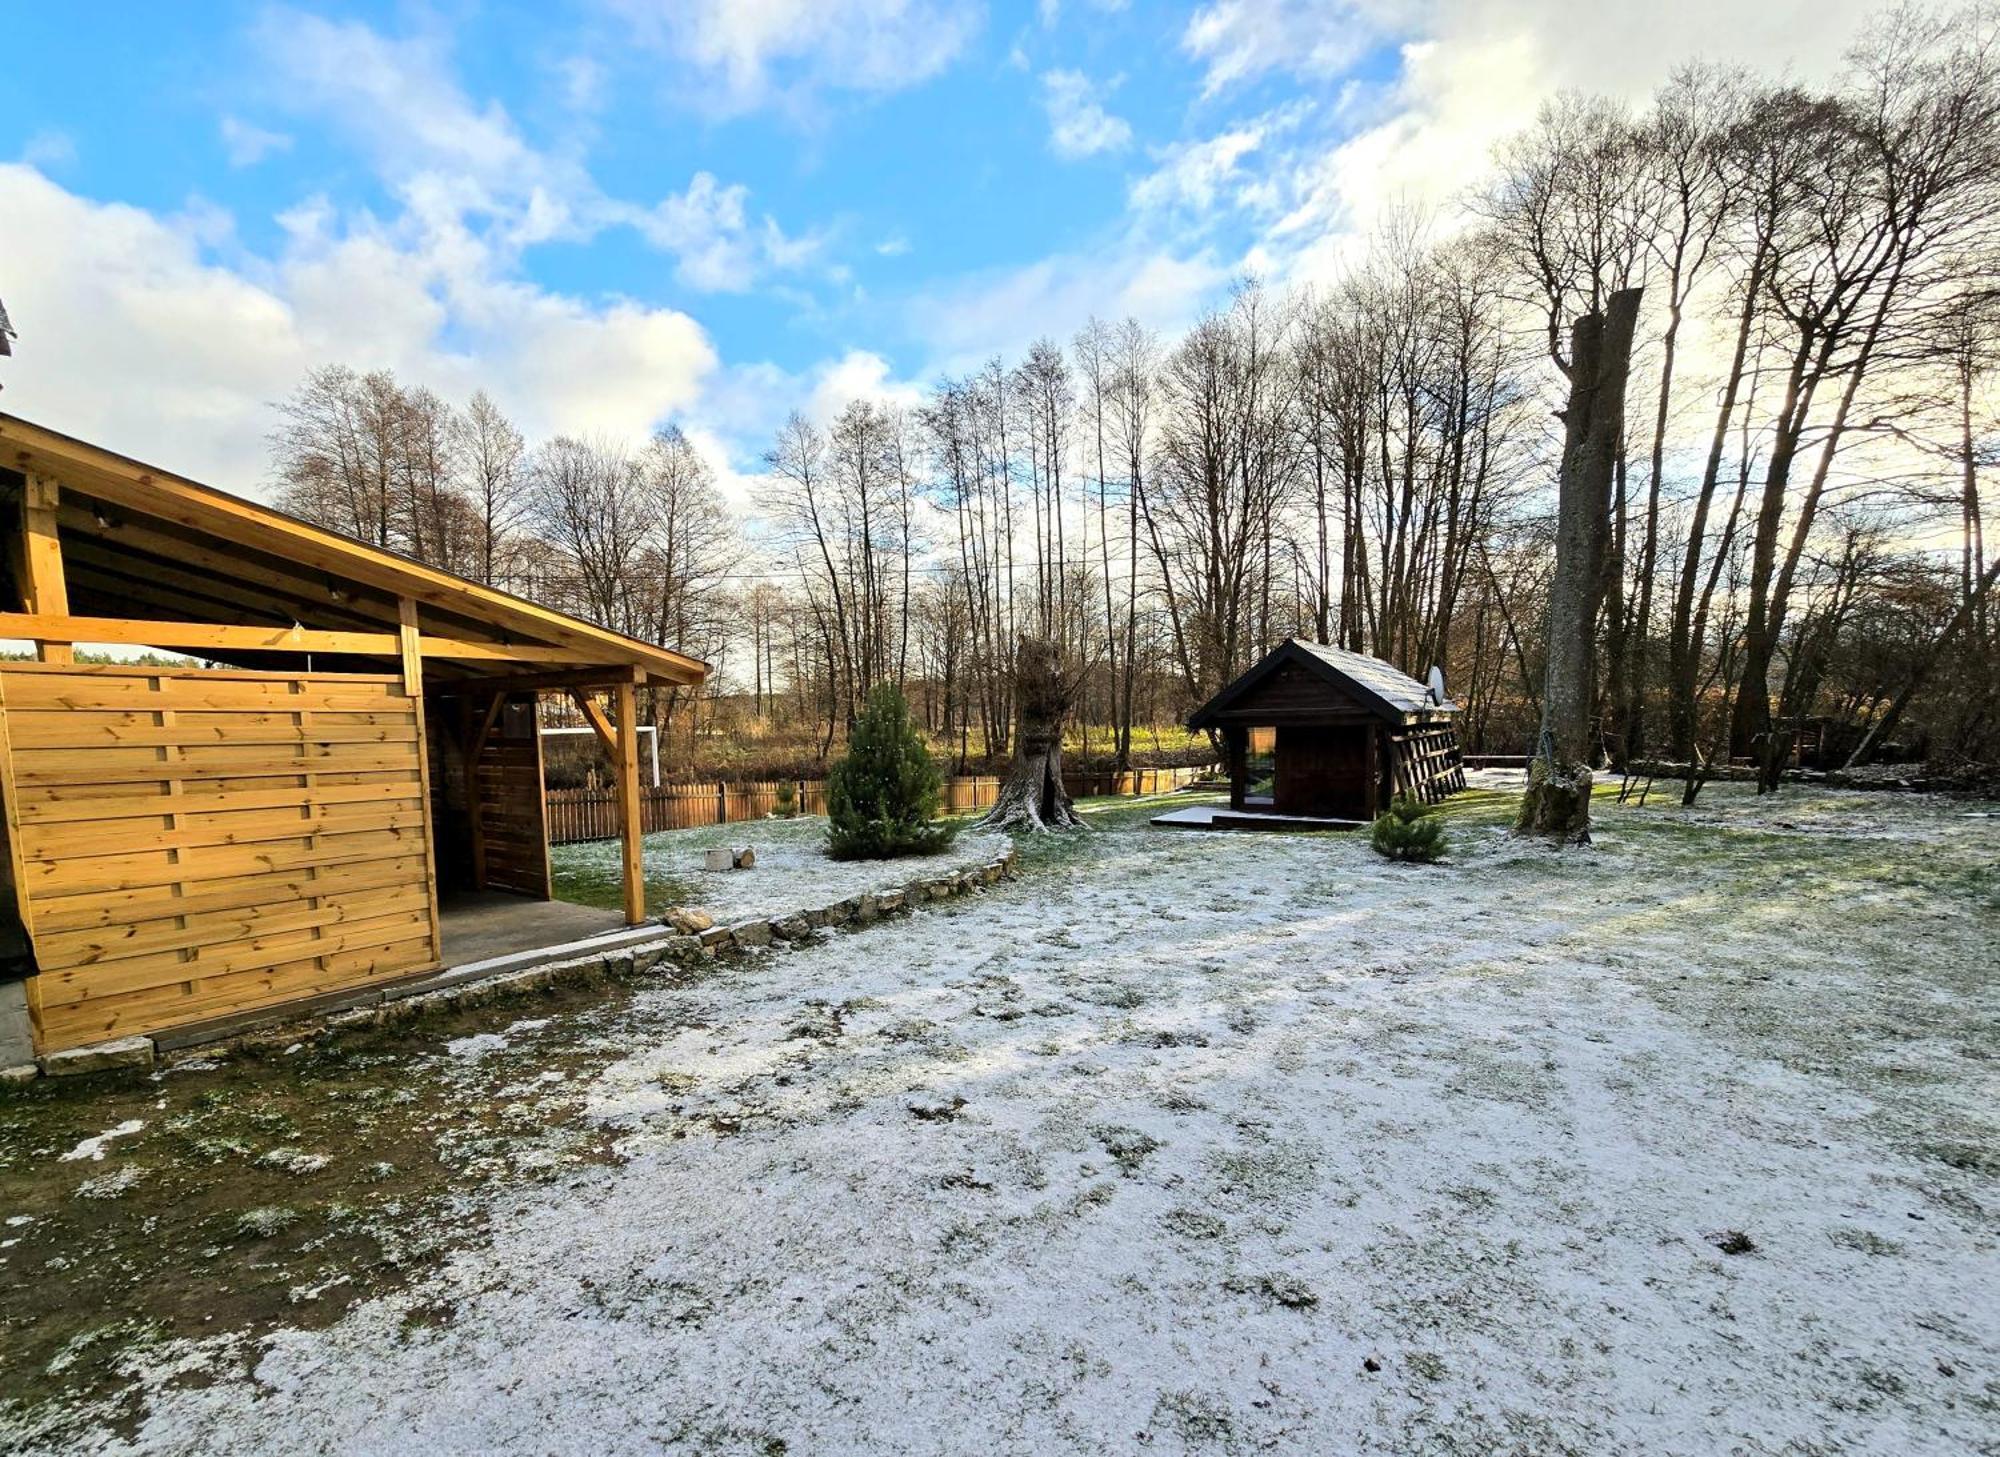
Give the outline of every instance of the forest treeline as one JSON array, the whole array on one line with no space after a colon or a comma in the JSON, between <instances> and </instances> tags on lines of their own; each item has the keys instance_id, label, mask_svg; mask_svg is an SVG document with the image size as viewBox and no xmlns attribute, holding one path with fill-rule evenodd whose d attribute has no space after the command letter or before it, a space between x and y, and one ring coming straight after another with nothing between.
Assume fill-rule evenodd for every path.
<instances>
[{"instance_id":1,"label":"forest treeline","mask_svg":"<svg viewBox=\"0 0 2000 1457\"><path fill-rule=\"evenodd\" d=\"M1178 337L1104 320L932 387L919 402L859 398L825 421L794 414L771 441L753 499L732 511L699 450L673 426L641 444L560 436L530 444L483 393L459 407L383 373L320 369L282 407L272 470L287 508L333 527L711 660L719 669L699 702L662 695L653 716L699 748L705 736L773 732L822 757L876 684L902 685L934 740L965 761L1005 751L1012 727L1012 660L1023 633L1054 640L1080 684L1077 713L1120 764L1275 643L1295 634L1380 655L1417 676L1442 665L1473 751L1525 753L1537 726L1569 325L1621 288L1645 289L1609 515L1594 690L1605 761L1783 759L1801 736L1834 761L1889 752L1992 764L2000 731L1992 598L2000 561L1984 542L1982 485L2000 437L1994 385L2000 337L2000 62L1992 13L1895 10L1864 31L1837 83L1824 90L1710 65L1683 69L1644 107L1566 93L1503 147L1452 218L1392 217L1334 278L1282 291L1250 279Z\"/></svg>"}]
</instances>

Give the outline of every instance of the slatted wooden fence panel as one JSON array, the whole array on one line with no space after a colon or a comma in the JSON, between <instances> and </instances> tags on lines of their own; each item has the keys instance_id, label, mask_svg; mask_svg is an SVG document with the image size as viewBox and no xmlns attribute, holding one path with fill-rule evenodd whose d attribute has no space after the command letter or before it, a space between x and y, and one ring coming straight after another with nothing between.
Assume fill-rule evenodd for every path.
<instances>
[{"instance_id":1,"label":"slatted wooden fence panel","mask_svg":"<svg viewBox=\"0 0 2000 1457\"><path fill-rule=\"evenodd\" d=\"M641 790L641 822L645 833L762 819L776 811L783 781L675 784ZM608 790L558 789L547 793L549 840L557 844L616 838L619 832L616 796ZM1121 774L1065 774L1065 784L1072 796L1137 795L1169 792L1214 771L1209 767L1132 770ZM941 802L947 813L961 813L992 806L1002 782L997 776L947 776ZM791 781L795 813L814 815L826 813L825 781L821 780Z\"/></svg>"},{"instance_id":2,"label":"slatted wooden fence panel","mask_svg":"<svg viewBox=\"0 0 2000 1457\"><path fill-rule=\"evenodd\" d=\"M1466 787L1463 763L1455 728L1446 725L1415 728L1393 736L1392 778L1396 793L1412 794L1425 803L1436 803Z\"/></svg>"},{"instance_id":3,"label":"slatted wooden fence panel","mask_svg":"<svg viewBox=\"0 0 2000 1457\"><path fill-rule=\"evenodd\" d=\"M29 982L30 1004L44 1051L191 1023L425 969L438 961L428 911L429 862L416 710L399 677L21 664L0 669L0 762L15 877L41 972Z\"/></svg>"}]
</instances>

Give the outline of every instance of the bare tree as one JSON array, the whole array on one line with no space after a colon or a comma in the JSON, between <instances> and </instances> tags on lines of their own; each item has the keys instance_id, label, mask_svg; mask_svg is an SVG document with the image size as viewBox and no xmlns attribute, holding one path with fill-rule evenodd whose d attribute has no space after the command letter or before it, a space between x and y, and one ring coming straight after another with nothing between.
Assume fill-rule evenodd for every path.
<instances>
[{"instance_id":1,"label":"bare tree","mask_svg":"<svg viewBox=\"0 0 2000 1457\"><path fill-rule=\"evenodd\" d=\"M457 449L465 488L471 497L479 523L477 546L478 580L496 585L506 575L513 534L520 525L526 451L524 438L485 391L476 391L465 409L457 418Z\"/></svg>"},{"instance_id":2,"label":"bare tree","mask_svg":"<svg viewBox=\"0 0 2000 1457\"><path fill-rule=\"evenodd\" d=\"M1609 294L1604 314L1584 314L1571 325L1570 398L1565 412L1555 573L1549 596L1547 638L1548 665L1543 700L1543 723L1517 828L1564 844L1589 841L1595 628L1605 579L1610 499L1618 443L1623 430L1626 383L1641 291L1629 288Z\"/></svg>"}]
</instances>

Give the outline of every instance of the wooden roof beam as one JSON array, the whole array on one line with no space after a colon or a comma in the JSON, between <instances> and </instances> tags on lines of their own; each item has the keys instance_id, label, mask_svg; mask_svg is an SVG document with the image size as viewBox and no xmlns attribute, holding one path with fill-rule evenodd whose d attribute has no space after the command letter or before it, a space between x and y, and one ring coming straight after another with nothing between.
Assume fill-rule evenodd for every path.
<instances>
[{"instance_id":1,"label":"wooden roof beam","mask_svg":"<svg viewBox=\"0 0 2000 1457\"><path fill-rule=\"evenodd\" d=\"M315 626L370 631L385 627L380 618L340 601L316 603L299 594L277 592L236 580L230 584L230 597L216 595L222 590L214 577L176 568L173 564L143 552L114 549L95 539L80 539L67 533L64 548L73 580L81 587L96 579L112 585L102 588L123 593L145 587L162 596L173 594L186 601L203 603L203 612L251 610L300 622L311 616Z\"/></svg>"},{"instance_id":2,"label":"wooden roof beam","mask_svg":"<svg viewBox=\"0 0 2000 1457\"><path fill-rule=\"evenodd\" d=\"M280 591L279 604L295 599L294 621L327 613L379 623L385 629L400 627L400 610L395 603L354 593L325 591L324 603L310 578L293 576L128 519L106 520L79 506L64 519L65 530L88 538L94 552L141 554L162 565L163 578L175 569L163 564L175 560L191 561L213 575L206 588L211 595L217 582L246 580ZM503 662L558 663L620 662L623 656L613 647L589 653L542 642L493 642L489 644L464 636L455 627L442 636L467 650L450 656ZM460 613L438 612L451 624L491 632L491 626ZM168 595L155 593L151 600L171 610L177 605ZM204 582L199 573L178 572L177 580Z\"/></svg>"},{"instance_id":3,"label":"wooden roof beam","mask_svg":"<svg viewBox=\"0 0 2000 1457\"><path fill-rule=\"evenodd\" d=\"M565 692L573 688L610 688L624 682L644 686L650 681L644 669L623 665L513 674L494 674L468 677L451 686L455 689L478 694L524 692Z\"/></svg>"},{"instance_id":4,"label":"wooden roof beam","mask_svg":"<svg viewBox=\"0 0 2000 1457\"><path fill-rule=\"evenodd\" d=\"M406 651L399 634L320 630L295 627L255 626L41 613L0 613L0 638L97 643L177 649L330 653L401 659ZM576 664L590 661L568 649L543 646L515 646L468 642L420 635L418 651L422 657L478 662Z\"/></svg>"},{"instance_id":5,"label":"wooden roof beam","mask_svg":"<svg viewBox=\"0 0 2000 1457\"><path fill-rule=\"evenodd\" d=\"M14 417L0 416L0 434L8 457L23 468L56 475L105 500L141 514L230 540L447 611L474 612L493 623L586 652L611 650L667 681L698 683L708 670L699 660L619 634L334 533Z\"/></svg>"}]
</instances>

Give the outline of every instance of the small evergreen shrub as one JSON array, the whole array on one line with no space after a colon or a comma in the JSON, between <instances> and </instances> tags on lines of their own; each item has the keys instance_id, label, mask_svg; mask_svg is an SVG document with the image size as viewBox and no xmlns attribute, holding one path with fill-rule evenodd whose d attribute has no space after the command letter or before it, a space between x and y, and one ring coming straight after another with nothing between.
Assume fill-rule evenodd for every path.
<instances>
[{"instance_id":1,"label":"small evergreen shrub","mask_svg":"<svg viewBox=\"0 0 2000 1457\"><path fill-rule=\"evenodd\" d=\"M1370 839L1373 848L1380 854L1395 861L1432 864L1447 852L1447 840L1443 821L1434 808L1411 796L1399 795L1393 799L1389 808L1372 823Z\"/></svg>"},{"instance_id":2,"label":"small evergreen shrub","mask_svg":"<svg viewBox=\"0 0 2000 1457\"><path fill-rule=\"evenodd\" d=\"M916 729L903 696L891 685L875 688L850 734L847 754L833 765L828 776L829 854L835 859L879 859L934 853L952 842L957 826L933 822L940 803L942 777Z\"/></svg>"},{"instance_id":3,"label":"small evergreen shrub","mask_svg":"<svg viewBox=\"0 0 2000 1457\"><path fill-rule=\"evenodd\" d=\"M797 799L796 788L792 781L787 780L780 782L775 793L775 803L774 812L777 817L784 818L794 817L797 811Z\"/></svg>"}]
</instances>

